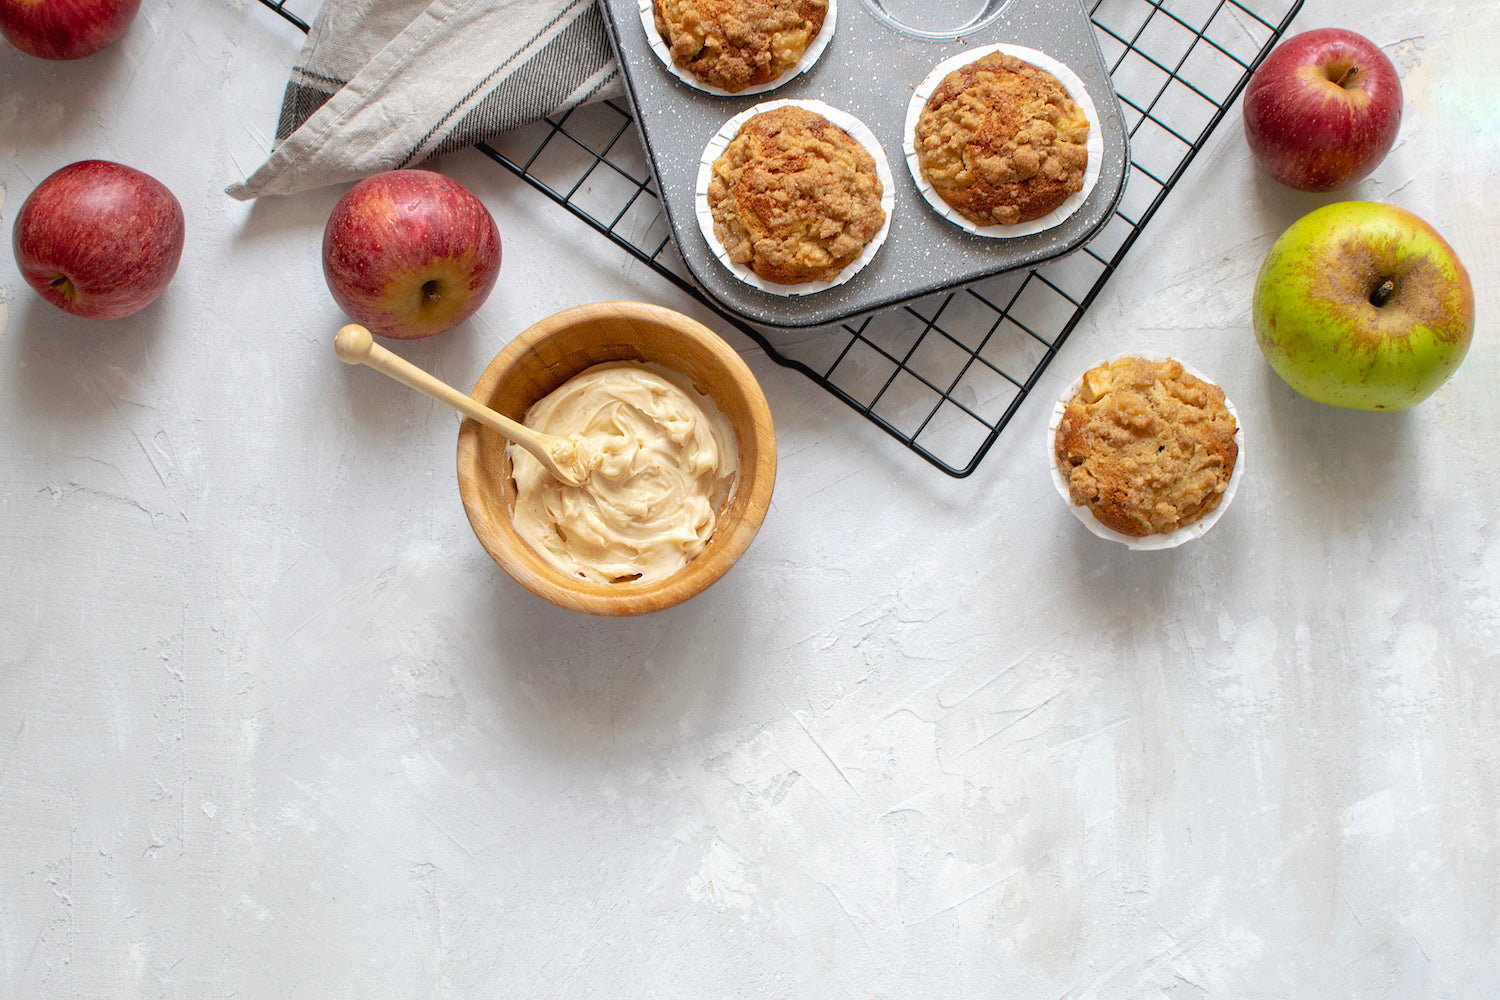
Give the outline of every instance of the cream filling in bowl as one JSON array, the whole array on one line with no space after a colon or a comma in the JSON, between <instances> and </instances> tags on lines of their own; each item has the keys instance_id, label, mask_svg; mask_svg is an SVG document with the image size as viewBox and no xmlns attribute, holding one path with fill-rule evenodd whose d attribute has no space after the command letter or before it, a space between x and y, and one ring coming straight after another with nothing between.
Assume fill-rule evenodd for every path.
<instances>
[{"instance_id":1,"label":"cream filling in bowl","mask_svg":"<svg viewBox=\"0 0 1500 1000\"><path fill-rule=\"evenodd\" d=\"M732 489L738 472L735 431L710 398L696 390L687 379L661 366L629 362L613 362L587 369L529 407L524 422L530 427L574 441L587 475L581 487L566 486L551 476L531 454L512 444L508 450L517 495L511 519L518 534L542 557L564 574L599 583L652 582L672 575L705 548Z\"/></svg>"}]
</instances>

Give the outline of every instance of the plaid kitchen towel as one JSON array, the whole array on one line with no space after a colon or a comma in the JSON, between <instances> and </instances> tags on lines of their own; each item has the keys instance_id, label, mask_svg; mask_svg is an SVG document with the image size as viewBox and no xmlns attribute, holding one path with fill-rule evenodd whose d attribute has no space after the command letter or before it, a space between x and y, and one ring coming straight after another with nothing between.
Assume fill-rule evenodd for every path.
<instances>
[{"instance_id":1,"label":"plaid kitchen towel","mask_svg":"<svg viewBox=\"0 0 1500 1000\"><path fill-rule=\"evenodd\" d=\"M623 92L597 0L324 0L286 88L275 144L266 162L242 183L231 186L227 193L241 200L349 181L383 170L414 165L430 157L464 147L558 111Z\"/></svg>"}]
</instances>

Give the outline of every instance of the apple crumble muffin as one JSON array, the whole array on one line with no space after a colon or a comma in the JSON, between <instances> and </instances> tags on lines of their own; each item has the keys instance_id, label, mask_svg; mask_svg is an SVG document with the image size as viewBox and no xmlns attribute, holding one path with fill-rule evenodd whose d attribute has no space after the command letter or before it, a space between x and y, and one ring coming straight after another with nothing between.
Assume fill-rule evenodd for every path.
<instances>
[{"instance_id":1,"label":"apple crumble muffin","mask_svg":"<svg viewBox=\"0 0 1500 1000\"><path fill-rule=\"evenodd\" d=\"M944 201L977 226L1015 225L1045 216L1082 189L1088 161L1087 138L1091 123L1055 75L1004 52L992 52L946 75L928 99L915 125L914 146L920 171Z\"/></svg>"},{"instance_id":2,"label":"apple crumble muffin","mask_svg":"<svg viewBox=\"0 0 1500 1000\"><path fill-rule=\"evenodd\" d=\"M1235 419L1226 406L1222 389L1186 372L1178 361L1125 358L1095 367L1084 374L1079 391L1066 405L1054 439L1054 458L1067 481L1072 502L1089 508L1100 524L1133 537L1170 532L1189 525L1217 508L1229 483L1238 455Z\"/></svg>"},{"instance_id":3,"label":"apple crumble muffin","mask_svg":"<svg viewBox=\"0 0 1500 1000\"><path fill-rule=\"evenodd\" d=\"M833 280L847 265L856 260L884 225L886 215L881 203L883 188L874 156L844 130L819 113L790 104L749 117L723 153L713 162L707 196L714 232L732 262L748 267L763 279L780 285Z\"/></svg>"},{"instance_id":4,"label":"apple crumble muffin","mask_svg":"<svg viewBox=\"0 0 1500 1000\"><path fill-rule=\"evenodd\" d=\"M797 64L822 28L828 7L828 0L652 0L656 28L669 49L674 63L704 82L732 93L773 81Z\"/></svg>"}]
</instances>

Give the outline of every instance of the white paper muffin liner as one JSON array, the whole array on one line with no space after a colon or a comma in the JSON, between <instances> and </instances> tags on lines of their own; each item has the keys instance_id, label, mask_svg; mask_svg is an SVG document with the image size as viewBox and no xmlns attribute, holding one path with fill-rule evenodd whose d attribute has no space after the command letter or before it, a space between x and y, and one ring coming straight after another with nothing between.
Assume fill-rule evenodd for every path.
<instances>
[{"instance_id":1,"label":"white paper muffin liner","mask_svg":"<svg viewBox=\"0 0 1500 1000\"><path fill-rule=\"evenodd\" d=\"M1235 438L1238 449L1235 465L1225 490L1217 507L1201 518L1172 532L1135 537L1114 530L1099 522L1090 509L1073 503L1067 477L1057 463L1055 449L1057 431L1067 405L1080 390L1084 374L1096 367L1128 357L1135 357L1158 362L1170 359L1167 355L1144 352L1130 352L1105 359L1085 368L1060 397L1054 406L1046 437L1047 461L1055 487L1067 507L1082 524L1098 537L1118 542L1133 550L1148 551L1174 548L1206 534L1217 522L1230 505L1243 477L1245 466L1244 432L1236 407L1226 396L1224 404L1236 422ZM1186 372L1207 383L1218 385L1201 372L1176 359Z\"/></svg>"},{"instance_id":2,"label":"white paper muffin liner","mask_svg":"<svg viewBox=\"0 0 1500 1000\"><path fill-rule=\"evenodd\" d=\"M829 289L847 281L869 262L884 243L889 233L895 206L895 183L884 149L872 131L856 117L820 101L810 100L779 99L756 105L728 120L708 143L700 161L695 190L696 214L700 229L718 260L743 282L769 293L784 296L806 295ZM713 164L737 135L745 122L756 115L785 106L797 106L821 115L843 129L872 155L882 187L881 206L885 213L885 220L881 228L859 256L847 265L830 281L813 281L790 285L766 281L747 266L733 262L715 233L708 196Z\"/></svg>"},{"instance_id":3,"label":"white paper muffin liner","mask_svg":"<svg viewBox=\"0 0 1500 1000\"><path fill-rule=\"evenodd\" d=\"M1041 232L1060 224L1083 205L1099 179L1104 151L1104 143L1099 115L1080 78L1066 65L1038 50L1010 44L998 43L966 51L941 62L916 89L908 106L903 140L905 157L912 176L921 194L931 207L951 223L969 232L988 238L1012 238ZM946 75L998 50L1046 71L1057 77L1068 94L1083 111L1090 125L1086 145L1088 157L1082 188L1049 213L1036 219L1011 226L1000 225L978 226L947 203L921 172L914 141L917 122L930 97Z\"/></svg>"},{"instance_id":4,"label":"white paper muffin liner","mask_svg":"<svg viewBox=\"0 0 1500 1000\"><path fill-rule=\"evenodd\" d=\"M667 43L658 32L654 19L653 0L638 0L639 12L650 48L672 75L695 89L715 96L736 97L759 94L774 90L804 72L814 64L826 49L833 34L836 20L836 0L829 0L822 27L797 62L776 78L766 83L752 86L733 93L705 82L675 63Z\"/></svg>"}]
</instances>

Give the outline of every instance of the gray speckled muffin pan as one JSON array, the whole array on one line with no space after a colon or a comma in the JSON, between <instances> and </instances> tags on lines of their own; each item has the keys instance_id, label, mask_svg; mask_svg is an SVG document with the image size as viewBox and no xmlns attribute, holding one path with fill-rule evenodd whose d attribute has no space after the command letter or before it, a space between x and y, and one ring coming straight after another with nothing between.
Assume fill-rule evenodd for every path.
<instances>
[{"instance_id":1,"label":"gray speckled muffin pan","mask_svg":"<svg viewBox=\"0 0 1500 1000\"><path fill-rule=\"evenodd\" d=\"M673 236L691 276L721 307L751 322L779 327L804 327L830 323L1009 270L1037 265L1081 247L1108 221L1123 192L1129 159L1123 113L1081 0L838 0L836 28L827 48L813 66L770 93L716 97L677 80L651 49L637 0L603 0L605 18ZM882 140L896 180L895 205L887 243L858 274L843 284L810 294L790 297L765 292L739 281L716 257L697 224L695 194L698 165L707 143L727 120L751 106L778 98L818 99L858 117ZM1032 235L999 239L970 234L943 218L924 201L904 161L905 121L912 94L937 64L963 51L998 42L1031 47L1067 65L1081 78L1099 116L1104 149L1098 180L1084 204L1058 226Z\"/></svg>"}]
</instances>

